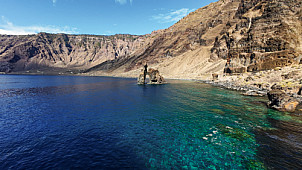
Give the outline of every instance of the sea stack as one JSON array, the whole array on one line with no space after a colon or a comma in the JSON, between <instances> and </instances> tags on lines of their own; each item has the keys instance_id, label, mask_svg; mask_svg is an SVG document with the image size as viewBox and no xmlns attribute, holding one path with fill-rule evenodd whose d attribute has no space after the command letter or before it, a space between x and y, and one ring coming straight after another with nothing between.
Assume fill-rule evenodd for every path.
<instances>
[{"instance_id":1,"label":"sea stack","mask_svg":"<svg viewBox=\"0 0 302 170\"><path fill-rule=\"evenodd\" d=\"M159 71L152 68L149 68L149 71L148 68L147 62L144 66L144 68L141 72L138 78L137 83L141 85L146 84L165 84L166 82L164 78L159 74ZM146 77L149 76L149 82L146 82Z\"/></svg>"}]
</instances>

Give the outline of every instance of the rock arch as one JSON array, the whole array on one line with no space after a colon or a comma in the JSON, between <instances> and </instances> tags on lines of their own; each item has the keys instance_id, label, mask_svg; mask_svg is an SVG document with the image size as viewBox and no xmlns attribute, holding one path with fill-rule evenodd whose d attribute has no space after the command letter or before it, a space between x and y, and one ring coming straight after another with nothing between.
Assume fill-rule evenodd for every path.
<instances>
[{"instance_id":1,"label":"rock arch","mask_svg":"<svg viewBox=\"0 0 302 170\"><path fill-rule=\"evenodd\" d=\"M151 68L150 67L147 71L147 63L146 65L145 63L144 68L140 74L137 81L138 84L164 84L166 83L165 79L161 76L158 70ZM148 77L149 78L149 82L146 82L146 78Z\"/></svg>"}]
</instances>

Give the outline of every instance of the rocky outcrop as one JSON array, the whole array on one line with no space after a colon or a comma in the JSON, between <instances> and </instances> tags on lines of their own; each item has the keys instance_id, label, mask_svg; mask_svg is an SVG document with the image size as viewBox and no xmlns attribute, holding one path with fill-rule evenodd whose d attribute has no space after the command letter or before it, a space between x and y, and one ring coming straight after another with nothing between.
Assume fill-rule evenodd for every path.
<instances>
[{"instance_id":1,"label":"rocky outcrop","mask_svg":"<svg viewBox=\"0 0 302 170\"><path fill-rule=\"evenodd\" d=\"M150 83L148 84L165 84L166 82L164 78L159 74L159 71L151 68L148 70L148 74L150 78Z\"/></svg>"},{"instance_id":2,"label":"rocky outcrop","mask_svg":"<svg viewBox=\"0 0 302 170\"><path fill-rule=\"evenodd\" d=\"M275 85L271 88L272 90L268 92L268 100L269 98L268 106L271 108L281 111L294 112L299 104L299 101L296 99L292 97L283 91L283 87L279 85Z\"/></svg>"},{"instance_id":3,"label":"rocky outcrop","mask_svg":"<svg viewBox=\"0 0 302 170\"><path fill-rule=\"evenodd\" d=\"M137 83L137 84L142 85L146 84L144 76L144 73L142 73L138 76Z\"/></svg>"},{"instance_id":4,"label":"rocky outcrop","mask_svg":"<svg viewBox=\"0 0 302 170\"><path fill-rule=\"evenodd\" d=\"M142 85L143 84L165 84L166 82L164 78L159 74L159 71L151 68L150 67L148 71L146 71L147 69L147 65L145 65L144 68L140 74L138 78L137 83ZM149 78L149 82L146 82L146 77L148 76Z\"/></svg>"},{"instance_id":5,"label":"rocky outcrop","mask_svg":"<svg viewBox=\"0 0 302 170\"><path fill-rule=\"evenodd\" d=\"M212 80L214 81L218 80L219 76L218 74L214 73L212 75Z\"/></svg>"},{"instance_id":6,"label":"rocky outcrop","mask_svg":"<svg viewBox=\"0 0 302 170\"><path fill-rule=\"evenodd\" d=\"M296 108L299 103L299 101L291 97L283 91L282 90L274 89L275 90L271 90L268 94L269 101L268 104L269 107L280 111L294 112Z\"/></svg>"},{"instance_id":7,"label":"rocky outcrop","mask_svg":"<svg viewBox=\"0 0 302 170\"><path fill-rule=\"evenodd\" d=\"M146 82L146 77L148 73L147 69L148 71L148 67L147 63L145 63L144 68L141 72L141 73L138 78L138 84L145 84Z\"/></svg>"}]
</instances>

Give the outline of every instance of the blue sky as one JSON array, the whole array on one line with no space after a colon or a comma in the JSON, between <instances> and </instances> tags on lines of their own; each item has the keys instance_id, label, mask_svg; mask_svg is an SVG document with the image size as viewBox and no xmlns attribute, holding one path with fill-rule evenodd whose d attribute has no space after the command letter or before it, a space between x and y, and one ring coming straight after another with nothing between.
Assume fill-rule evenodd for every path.
<instances>
[{"instance_id":1,"label":"blue sky","mask_svg":"<svg viewBox=\"0 0 302 170\"><path fill-rule=\"evenodd\" d=\"M31 34L41 32L57 33L80 34L112 35L120 33L127 34L125 33L140 35L150 33L155 30L168 28L190 12L207 5L216 0L0 0L0 34Z\"/></svg>"}]
</instances>

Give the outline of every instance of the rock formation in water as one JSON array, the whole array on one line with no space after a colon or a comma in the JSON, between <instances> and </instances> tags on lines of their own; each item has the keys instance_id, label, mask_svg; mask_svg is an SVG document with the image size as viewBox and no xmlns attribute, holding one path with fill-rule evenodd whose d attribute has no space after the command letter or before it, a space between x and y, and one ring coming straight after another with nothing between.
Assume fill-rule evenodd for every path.
<instances>
[{"instance_id":1,"label":"rock formation in water","mask_svg":"<svg viewBox=\"0 0 302 170\"><path fill-rule=\"evenodd\" d=\"M159 71L151 68L149 68L147 76L148 75L150 77L150 81L149 84L162 84L166 83L165 79L159 74Z\"/></svg>"},{"instance_id":2,"label":"rock formation in water","mask_svg":"<svg viewBox=\"0 0 302 170\"><path fill-rule=\"evenodd\" d=\"M299 102L298 100L292 97L291 97L283 91L282 90L274 89L275 90L271 90L268 94L269 101L268 104L269 107L280 111L294 112L295 111L297 106L298 106Z\"/></svg>"},{"instance_id":3,"label":"rock formation in water","mask_svg":"<svg viewBox=\"0 0 302 170\"><path fill-rule=\"evenodd\" d=\"M159 74L159 71L151 68L149 68L148 72L147 69L147 63L146 65L145 63L144 68L141 72L138 78L137 82L142 85L143 84L165 84L166 82L164 78ZM149 82L146 82L146 77L148 76L149 78Z\"/></svg>"},{"instance_id":4,"label":"rock formation in water","mask_svg":"<svg viewBox=\"0 0 302 170\"><path fill-rule=\"evenodd\" d=\"M148 67L147 63L145 63L144 68L138 78L138 84L145 84L146 82L146 77L148 73Z\"/></svg>"}]
</instances>

